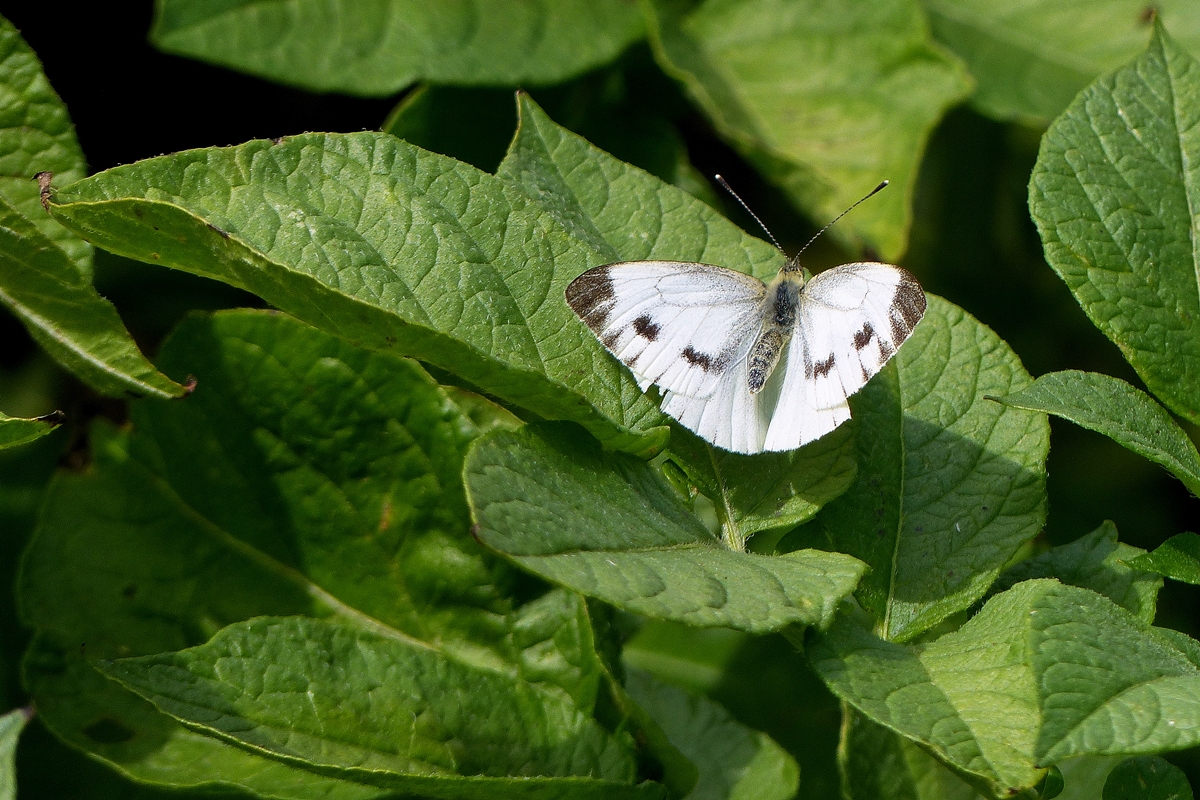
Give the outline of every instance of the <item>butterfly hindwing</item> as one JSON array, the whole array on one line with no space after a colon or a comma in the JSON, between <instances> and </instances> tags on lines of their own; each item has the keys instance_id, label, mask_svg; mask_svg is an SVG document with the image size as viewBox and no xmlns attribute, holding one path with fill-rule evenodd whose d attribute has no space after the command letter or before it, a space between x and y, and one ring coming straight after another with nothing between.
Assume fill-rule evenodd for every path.
<instances>
[{"instance_id":1,"label":"butterfly hindwing","mask_svg":"<svg viewBox=\"0 0 1200 800\"><path fill-rule=\"evenodd\" d=\"M655 383L667 392L698 399L708 398L730 381L730 371L743 362L760 325L765 285L751 276L714 266L684 262L643 261L618 263L590 269L572 282L566 290L567 302L612 353L632 370L643 390Z\"/></svg>"}]
</instances>

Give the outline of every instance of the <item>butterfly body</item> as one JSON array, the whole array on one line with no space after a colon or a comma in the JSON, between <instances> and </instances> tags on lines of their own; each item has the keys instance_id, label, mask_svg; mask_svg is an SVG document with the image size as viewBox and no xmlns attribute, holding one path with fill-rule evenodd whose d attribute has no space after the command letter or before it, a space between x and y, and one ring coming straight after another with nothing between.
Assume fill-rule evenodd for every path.
<instances>
[{"instance_id":1,"label":"butterfly body","mask_svg":"<svg viewBox=\"0 0 1200 800\"><path fill-rule=\"evenodd\" d=\"M867 262L845 264L812 277L793 256L769 285L742 273L715 266L688 262L646 261L609 264L583 272L566 290L566 301L609 350L631 369L643 391L656 383L662 392L662 410L716 446L739 453L793 450L826 434L851 417L847 399L885 365L925 313L925 295L913 277L897 266Z\"/></svg>"}]
</instances>

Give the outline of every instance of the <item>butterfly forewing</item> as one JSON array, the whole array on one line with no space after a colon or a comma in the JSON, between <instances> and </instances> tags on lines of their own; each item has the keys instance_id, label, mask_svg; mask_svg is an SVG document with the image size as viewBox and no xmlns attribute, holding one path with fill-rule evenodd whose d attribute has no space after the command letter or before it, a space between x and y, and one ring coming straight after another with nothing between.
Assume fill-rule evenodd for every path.
<instances>
[{"instance_id":1,"label":"butterfly forewing","mask_svg":"<svg viewBox=\"0 0 1200 800\"><path fill-rule=\"evenodd\" d=\"M644 261L612 264L587 271L570 284L566 291L567 302L611 352L631 368L643 390L655 383L666 391L697 398L708 398L729 378L731 370L744 360L760 324L765 285L755 278L723 268L693 263Z\"/></svg>"}]
</instances>

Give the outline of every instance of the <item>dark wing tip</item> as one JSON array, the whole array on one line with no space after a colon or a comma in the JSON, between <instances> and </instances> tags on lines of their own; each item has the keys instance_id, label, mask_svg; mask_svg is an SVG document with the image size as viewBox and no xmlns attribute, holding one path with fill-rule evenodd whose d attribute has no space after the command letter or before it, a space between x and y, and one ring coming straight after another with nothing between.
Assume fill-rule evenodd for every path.
<instances>
[{"instance_id":1,"label":"dark wing tip","mask_svg":"<svg viewBox=\"0 0 1200 800\"><path fill-rule=\"evenodd\" d=\"M611 301L616 297L608 265L588 269L571 282L565 290L565 299L574 312L595 332L603 329L611 309Z\"/></svg>"},{"instance_id":2,"label":"dark wing tip","mask_svg":"<svg viewBox=\"0 0 1200 800\"><path fill-rule=\"evenodd\" d=\"M893 341L897 347L910 335L923 316L927 308L927 301L924 291L913 275L906 270L896 267L900 277L889 311L891 322Z\"/></svg>"}]
</instances>

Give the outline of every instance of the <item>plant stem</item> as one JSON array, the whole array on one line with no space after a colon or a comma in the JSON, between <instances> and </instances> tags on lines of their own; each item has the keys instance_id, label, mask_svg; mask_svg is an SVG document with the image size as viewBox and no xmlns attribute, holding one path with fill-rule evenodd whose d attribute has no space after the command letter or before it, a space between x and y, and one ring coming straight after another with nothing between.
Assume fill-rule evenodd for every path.
<instances>
[{"instance_id":1,"label":"plant stem","mask_svg":"<svg viewBox=\"0 0 1200 800\"><path fill-rule=\"evenodd\" d=\"M736 523L733 511L730 504L723 476L717 462L713 448L711 444L706 443L720 495L720 503L714 504L722 529L722 540L728 548L736 552L745 552L745 538Z\"/></svg>"}]
</instances>

